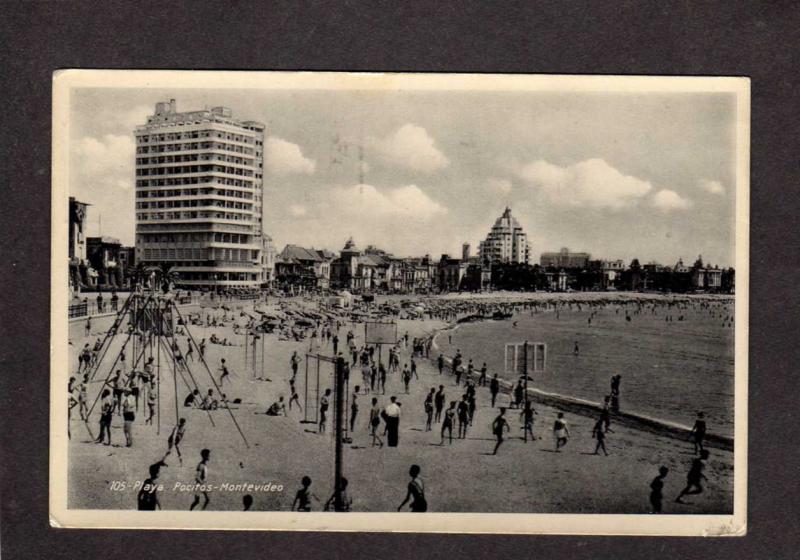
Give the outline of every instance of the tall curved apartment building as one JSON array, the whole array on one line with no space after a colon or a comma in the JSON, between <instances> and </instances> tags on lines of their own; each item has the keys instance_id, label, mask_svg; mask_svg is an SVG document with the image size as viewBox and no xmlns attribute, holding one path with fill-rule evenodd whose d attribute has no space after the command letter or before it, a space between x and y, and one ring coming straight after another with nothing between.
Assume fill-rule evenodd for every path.
<instances>
[{"instance_id":1,"label":"tall curved apartment building","mask_svg":"<svg viewBox=\"0 0 800 560\"><path fill-rule=\"evenodd\" d=\"M264 125L260 122L235 120L230 109L223 107L179 113L174 99L156 103L154 114L147 118L147 123L136 128L136 260L147 265L169 264L179 276L178 285L185 288L200 289L255 288L265 281L262 254L264 247L262 208L263 202L263 155Z\"/></svg>"},{"instance_id":2,"label":"tall curved apartment building","mask_svg":"<svg viewBox=\"0 0 800 560\"><path fill-rule=\"evenodd\" d=\"M479 243L479 253L480 261L486 264L507 263L529 263L530 248L527 237L517 219L512 216L510 208L506 207L504 212L495 222L485 240Z\"/></svg>"}]
</instances>

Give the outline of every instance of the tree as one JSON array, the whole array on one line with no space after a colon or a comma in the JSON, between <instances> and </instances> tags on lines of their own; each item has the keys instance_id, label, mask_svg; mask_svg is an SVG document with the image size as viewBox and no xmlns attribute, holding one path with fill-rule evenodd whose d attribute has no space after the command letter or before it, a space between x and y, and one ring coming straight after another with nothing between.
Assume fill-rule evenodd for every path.
<instances>
[{"instance_id":1,"label":"tree","mask_svg":"<svg viewBox=\"0 0 800 560\"><path fill-rule=\"evenodd\" d=\"M171 263L162 263L160 270L162 292L168 293L173 286L180 280L180 276L178 272L174 270L174 265Z\"/></svg>"}]
</instances>

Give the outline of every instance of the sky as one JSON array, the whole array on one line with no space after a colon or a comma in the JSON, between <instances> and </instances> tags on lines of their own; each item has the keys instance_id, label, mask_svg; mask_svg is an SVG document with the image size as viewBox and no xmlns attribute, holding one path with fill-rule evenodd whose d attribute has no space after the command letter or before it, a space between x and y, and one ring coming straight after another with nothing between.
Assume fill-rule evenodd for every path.
<instances>
[{"instance_id":1,"label":"sky","mask_svg":"<svg viewBox=\"0 0 800 560\"><path fill-rule=\"evenodd\" d=\"M112 235L128 245L134 244L134 128L152 114L156 102L175 98L180 112L222 105L231 108L235 118L265 122L264 222L279 251L288 243L339 251L351 235L360 248L372 244L399 256L461 254L461 244L470 243L474 251L507 205L528 235L535 262L541 253L566 247L602 258L673 264L680 258L692 262L699 254L707 264L734 265L735 189L735 95L728 93L639 93L439 91L324 91L316 90L107 88L75 88L70 105L70 195L90 204L88 235Z\"/></svg>"}]
</instances>

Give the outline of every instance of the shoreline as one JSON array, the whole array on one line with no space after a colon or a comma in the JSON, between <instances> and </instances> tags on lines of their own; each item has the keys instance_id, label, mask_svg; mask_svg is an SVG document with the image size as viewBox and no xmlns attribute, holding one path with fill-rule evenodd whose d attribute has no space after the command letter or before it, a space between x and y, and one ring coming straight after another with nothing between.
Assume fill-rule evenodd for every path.
<instances>
[{"instance_id":1,"label":"shoreline","mask_svg":"<svg viewBox=\"0 0 800 560\"><path fill-rule=\"evenodd\" d=\"M691 427L683 424L653 417L646 414L635 412L620 411L611 413L612 420L618 424L634 429L680 440L686 441L690 438ZM544 391L540 389L528 387L528 398L539 404L588 417L595 417L601 413L603 408L601 403L568 395ZM455 331L462 323L463 318L450 323L444 327L435 330L430 336L432 349L436 352L442 353L446 366L452 370L452 358L444 354L436 340L439 335L449 331ZM734 450L734 438L709 432L705 434L704 442L709 447L730 451ZM513 382L501 377L499 379L502 392L509 392L513 390ZM469 322L481 322L495 320L490 318L476 318ZM428 357L431 362L435 362L436 358Z\"/></svg>"}]
</instances>

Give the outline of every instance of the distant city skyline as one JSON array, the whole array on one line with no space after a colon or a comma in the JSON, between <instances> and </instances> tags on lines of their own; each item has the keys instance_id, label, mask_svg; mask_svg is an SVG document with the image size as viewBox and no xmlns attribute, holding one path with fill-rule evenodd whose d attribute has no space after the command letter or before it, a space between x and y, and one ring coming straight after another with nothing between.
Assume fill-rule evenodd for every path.
<instances>
[{"instance_id":1,"label":"distant city skyline","mask_svg":"<svg viewBox=\"0 0 800 560\"><path fill-rule=\"evenodd\" d=\"M735 97L731 94L658 94L421 92L115 89L76 89L71 108L70 195L90 204L89 236L101 233L119 238L126 245L134 245L134 127L145 123L157 101L175 98L181 112L221 105L231 108L235 118L265 122L264 229L281 249L286 243L338 251L351 235L359 246L374 245L398 256L459 255L464 241L476 249L507 205L529 237L532 264L540 254L565 248L591 253L593 258L673 264L680 258L689 263L702 253L705 263L728 267L734 265L735 185Z\"/></svg>"}]
</instances>

